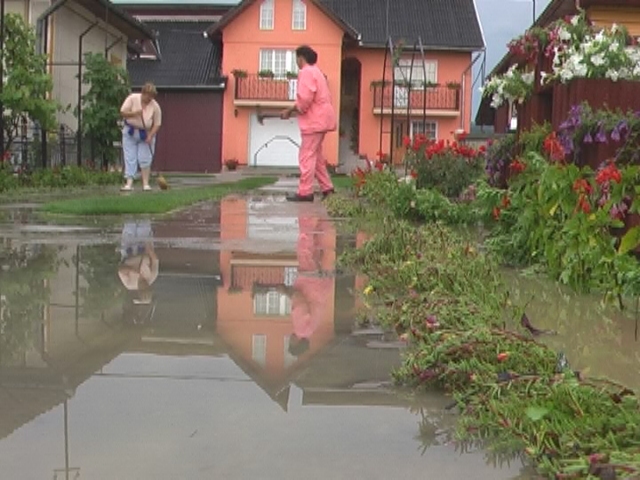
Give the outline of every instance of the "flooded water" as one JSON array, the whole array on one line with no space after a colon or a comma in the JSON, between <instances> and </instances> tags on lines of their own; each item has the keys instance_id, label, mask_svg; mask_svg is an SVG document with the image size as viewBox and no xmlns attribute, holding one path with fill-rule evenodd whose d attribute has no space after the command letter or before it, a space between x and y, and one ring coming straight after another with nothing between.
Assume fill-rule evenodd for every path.
<instances>
[{"instance_id":1,"label":"flooded water","mask_svg":"<svg viewBox=\"0 0 640 480\"><path fill-rule=\"evenodd\" d=\"M161 220L134 219L60 226L35 221L28 209L6 216L0 227L0 478L25 480L58 479L381 479L424 477L442 479L513 479L520 475L522 464L495 465L482 450L461 454L448 437L456 418L442 408L450 401L440 396L413 396L390 388L389 373L399 360L399 351L376 331L354 331L356 301L352 293L359 279L335 273L336 254L356 240L340 236L320 205L287 205L281 197L258 196L253 198L229 197L220 204L203 205Z\"/></svg>"}]
</instances>

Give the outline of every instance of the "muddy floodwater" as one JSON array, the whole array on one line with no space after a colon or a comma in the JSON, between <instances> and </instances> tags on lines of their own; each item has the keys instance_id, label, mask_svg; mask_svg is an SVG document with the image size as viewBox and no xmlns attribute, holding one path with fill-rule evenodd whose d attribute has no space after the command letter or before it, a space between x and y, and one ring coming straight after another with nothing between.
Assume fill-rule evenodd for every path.
<instances>
[{"instance_id":1,"label":"muddy floodwater","mask_svg":"<svg viewBox=\"0 0 640 480\"><path fill-rule=\"evenodd\" d=\"M29 205L2 211L0 230L0 478L21 480L62 479L118 480L239 479L530 479L520 461L499 465L483 450L462 451L449 437L457 417L443 408L451 401L440 395L414 395L391 388L389 373L400 360L399 346L374 329L357 329L354 324L359 301L353 293L363 286L363 278L336 273L336 256L357 239L340 233L321 205L290 205L281 196L265 193L251 197L228 197L218 204L206 204L160 219L130 218L55 222L37 217ZM579 366L638 386L639 359L631 321L613 313L604 314L580 298L569 297L534 281L517 280L517 297L535 296L529 315L537 324L560 332L549 340Z\"/></svg>"}]
</instances>

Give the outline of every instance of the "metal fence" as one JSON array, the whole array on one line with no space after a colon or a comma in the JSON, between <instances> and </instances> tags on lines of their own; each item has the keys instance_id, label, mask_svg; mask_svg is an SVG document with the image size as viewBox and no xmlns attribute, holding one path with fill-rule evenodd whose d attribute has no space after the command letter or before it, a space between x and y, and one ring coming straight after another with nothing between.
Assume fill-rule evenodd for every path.
<instances>
[{"instance_id":1,"label":"metal fence","mask_svg":"<svg viewBox=\"0 0 640 480\"><path fill-rule=\"evenodd\" d=\"M22 126L19 136L13 140L8 152L6 161L15 168L46 168L59 167L67 165L78 165L78 135L66 125L60 125L57 129L48 131L46 137L46 153L43 146L41 129L36 125ZM96 157L93 143L89 137L82 138L81 166L94 168L103 167L101 159ZM44 161L46 157L46 165Z\"/></svg>"}]
</instances>

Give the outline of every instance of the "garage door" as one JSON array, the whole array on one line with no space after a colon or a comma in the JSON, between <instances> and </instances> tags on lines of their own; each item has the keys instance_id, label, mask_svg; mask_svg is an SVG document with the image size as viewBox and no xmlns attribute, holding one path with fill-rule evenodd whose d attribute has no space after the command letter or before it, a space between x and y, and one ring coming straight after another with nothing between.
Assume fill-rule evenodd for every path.
<instances>
[{"instance_id":1,"label":"garage door","mask_svg":"<svg viewBox=\"0 0 640 480\"><path fill-rule=\"evenodd\" d=\"M301 141L298 124L296 119L283 120L279 119L265 119L263 125L259 125L255 113L251 118L251 123L249 135L249 161L251 165L256 166L287 167L298 167L298 154L299 146Z\"/></svg>"},{"instance_id":2,"label":"garage door","mask_svg":"<svg viewBox=\"0 0 640 480\"><path fill-rule=\"evenodd\" d=\"M159 92L158 101L162 109L162 128L159 133L153 170L175 172L217 173L221 171L222 105L222 92L201 91L191 92L169 90Z\"/></svg>"}]
</instances>

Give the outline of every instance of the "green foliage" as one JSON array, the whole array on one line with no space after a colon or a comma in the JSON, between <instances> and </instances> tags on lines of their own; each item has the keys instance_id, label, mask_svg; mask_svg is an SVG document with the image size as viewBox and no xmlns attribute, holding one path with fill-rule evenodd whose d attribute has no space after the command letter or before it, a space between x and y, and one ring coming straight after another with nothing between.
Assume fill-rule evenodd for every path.
<instances>
[{"instance_id":1,"label":"green foliage","mask_svg":"<svg viewBox=\"0 0 640 480\"><path fill-rule=\"evenodd\" d=\"M624 210L635 196L635 186L640 179L640 167L628 166L620 170L621 182L597 182L597 176L589 168L548 162L540 154L530 153L522 162L525 170L513 177L506 191L482 185L478 193L479 203L484 206L485 218L492 227L491 234L485 245L509 264L520 266L542 264L551 276L579 291L603 291L620 302L623 296L640 294L637 284L638 268L637 262L628 252L636 248L640 242L634 231L629 234L621 248L617 248L616 238L611 234L615 229L623 227ZM628 211L635 211L637 207L635 200Z\"/></svg>"},{"instance_id":2,"label":"green foliage","mask_svg":"<svg viewBox=\"0 0 640 480\"><path fill-rule=\"evenodd\" d=\"M14 141L18 137L23 120L37 122L42 128L49 129L55 125L55 115L58 105L48 97L52 90L53 83L51 78L46 71L46 56L36 54L36 38L34 30L17 14L7 14L4 19L5 36L4 41L4 51L0 53L0 57L4 62L5 76L3 89L0 95L4 108L5 146L6 152Z\"/></svg>"},{"instance_id":3,"label":"green foliage","mask_svg":"<svg viewBox=\"0 0 640 480\"><path fill-rule=\"evenodd\" d=\"M0 193L26 188L41 189L59 189L73 187L100 186L121 184L122 176L119 172L109 172L87 169L75 166L55 167L51 169L43 169L32 171L22 169L15 171L6 164L0 165Z\"/></svg>"},{"instance_id":4,"label":"green foliage","mask_svg":"<svg viewBox=\"0 0 640 480\"><path fill-rule=\"evenodd\" d=\"M83 122L83 133L91 137L95 143L96 153L108 163L113 163L118 157L118 149L113 145L121 138L121 131L119 127L120 113L120 108L130 90L128 74L124 68L111 64L102 54L88 53L85 57L85 71L83 75L83 83L89 86L89 90L82 96Z\"/></svg>"},{"instance_id":5,"label":"green foliage","mask_svg":"<svg viewBox=\"0 0 640 480\"><path fill-rule=\"evenodd\" d=\"M458 441L487 444L495 451L509 453L522 450L540 473L550 478L632 478L640 472L640 455L637 450L640 420L640 405L634 393L609 381L585 380L570 369L564 357L525 334L507 328L522 311L510 306L509 296L495 264L454 232L435 223L419 227L387 216L374 234L359 250L348 252L341 257L341 263L356 269L368 278L369 284L364 291L366 302L378 321L396 331L408 344L403 364L393 375L397 383L418 388L437 387L453 394L461 415L456 434ZM609 477L601 476L601 472L609 472Z\"/></svg>"},{"instance_id":6,"label":"green foliage","mask_svg":"<svg viewBox=\"0 0 640 480\"><path fill-rule=\"evenodd\" d=\"M87 198L76 198L51 202L43 205L41 210L51 213L71 215L108 215L131 214L160 214L200 202L218 200L227 194L249 191L273 183L276 179L269 177L249 177L236 182L215 184L205 187L177 189L168 191L140 192L131 194L103 195Z\"/></svg>"}]
</instances>

